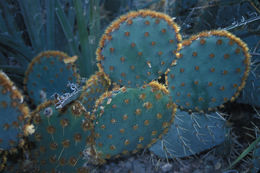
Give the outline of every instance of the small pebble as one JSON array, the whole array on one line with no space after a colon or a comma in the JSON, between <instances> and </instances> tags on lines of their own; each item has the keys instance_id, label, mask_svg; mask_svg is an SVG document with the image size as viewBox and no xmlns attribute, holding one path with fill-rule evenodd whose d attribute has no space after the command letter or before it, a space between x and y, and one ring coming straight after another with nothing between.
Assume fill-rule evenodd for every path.
<instances>
[{"instance_id":1,"label":"small pebble","mask_svg":"<svg viewBox=\"0 0 260 173\"><path fill-rule=\"evenodd\" d=\"M214 165L215 170L216 170L220 169L222 165L221 165L220 161L216 161L218 162Z\"/></svg>"}]
</instances>

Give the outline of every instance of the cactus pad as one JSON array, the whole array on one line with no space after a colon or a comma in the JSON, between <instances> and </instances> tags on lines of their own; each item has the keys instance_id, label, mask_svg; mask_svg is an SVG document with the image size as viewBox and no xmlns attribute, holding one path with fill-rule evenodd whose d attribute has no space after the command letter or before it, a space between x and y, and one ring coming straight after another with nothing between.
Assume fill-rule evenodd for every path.
<instances>
[{"instance_id":1,"label":"cactus pad","mask_svg":"<svg viewBox=\"0 0 260 173\"><path fill-rule=\"evenodd\" d=\"M27 126L26 120L29 116L29 109L24 102L22 94L17 89L6 75L2 72L0 72L0 119L1 117L0 126L0 149L3 150L9 150L13 149L18 145L21 140L21 137L26 134L27 134L26 129L28 125Z\"/></svg>"},{"instance_id":2,"label":"cactus pad","mask_svg":"<svg viewBox=\"0 0 260 173\"><path fill-rule=\"evenodd\" d=\"M77 83L78 75L75 68L71 62L70 64L70 57L64 53L56 51L47 51L41 53L32 60L27 69L24 82L25 88L29 96L36 105L41 103L51 98L54 93L66 93L66 86L68 82Z\"/></svg>"},{"instance_id":3,"label":"cactus pad","mask_svg":"<svg viewBox=\"0 0 260 173\"><path fill-rule=\"evenodd\" d=\"M38 106L36 110L32 114L33 121L36 127L36 130L34 134L30 136L30 140L35 143L35 149L31 151L31 156L33 161L34 161L41 171L46 172L58 171L65 172L74 172L85 169L83 166L85 160L83 160L83 151L91 141L90 137L92 133L93 126L89 116L86 112L84 107L78 102L74 102L68 105L61 110L56 110L53 102L49 101Z\"/></svg>"},{"instance_id":4,"label":"cactus pad","mask_svg":"<svg viewBox=\"0 0 260 173\"><path fill-rule=\"evenodd\" d=\"M224 103L228 101L234 101L245 84L248 75L250 63L250 56L246 44L238 38L226 31L220 30L215 30L207 32L203 32L191 37L191 38L182 42L182 47L177 55L178 59L177 65L171 68L167 75L167 78L170 94L173 98L175 103L180 106L181 109L192 111L213 111L215 108L223 106Z\"/></svg>"},{"instance_id":5,"label":"cactus pad","mask_svg":"<svg viewBox=\"0 0 260 173\"><path fill-rule=\"evenodd\" d=\"M79 99L87 110L87 111L91 112L95 105L96 100L105 92L108 91L108 90L110 86L110 80L106 78L106 75L102 72L97 72L97 73L91 76L86 82L82 89L82 93Z\"/></svg>"},{"instance_id":6,"label":"cactus pad","mask_svg":"<svg viewBox=\"0 0 260 173\"><path fill-rule=\"evenodd\" d=\"M169 132L164 136L162 140L159 141L150 148L150 151L163 158L170 157L170 158L181 157L185 157L199 153L203 151L211 148L223 142L224 142L226 133L227 133L227 129L225 126L226 121L222 119L217 113L207 114L202 114L194 113L190 114L184 111L177 110L174 121L172 125L169 129Z\"/></svg>"},{"instance_id":7,"label":"cactus pad","mask_svg":"<svg viewBox=\"0 0 260 173\"><path fill-rule=\"evenodd\" d=\"M113 83L121 84L127 87L132 87L141 86L145 83L148 83L162 75L176 58L175 54L179 43L181 40L181 36L179 33L179 28L176 23L174 23L170 17L164 14L148 10L141 10L136 12L131 12L122 16L111 24L106 30L104 35L102 36L97 53L98 66L100 70L105 72L109 77Z\"/></svg>"},{"instance_id":8,"label":"cactus pad","mask_svg":"<svg viewBox=\"0 0 260 173\"><path fill-rule=\"evenodd\" d=\"M176 109L176 106L172 103L164 86L154 82L153 82L148 85L146 85L141 88L121 88L121 89L103 94L100 99L96 103L96 109L94 113L96 117L95 130L95 143L96 157L100 159L100 163L106 161L103 159L115 158L130 153L135 153L142 148L151 146L151 144L155 143L157 139L162 137L162 134L166 133L173 120Z\"/></svg>"}]
</instances>

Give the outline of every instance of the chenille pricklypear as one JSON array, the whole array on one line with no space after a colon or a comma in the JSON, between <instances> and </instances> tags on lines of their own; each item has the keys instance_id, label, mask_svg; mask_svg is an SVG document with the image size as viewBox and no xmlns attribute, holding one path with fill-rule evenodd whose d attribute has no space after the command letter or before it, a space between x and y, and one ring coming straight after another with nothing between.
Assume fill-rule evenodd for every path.
<instances>
[{"instance_id":1,"label":"chenille pricklypear","mask_svg":"<svg viewBox=\"0 0 260 173\"><path fill-rule=\"evenodd\" d=\"M30 116L29 113L29 109L25 103L24 98L20 91L15 87L13 83L8 77L5 73L0 71L0 119L1 117L0 126L0 143L1 165L0 170L2 170L6 161L6 156L8 153L12 153L17 151L17 147L23 147L24 142L23 137L29 135L33 130L33 126L27 121Z\"/></svg>"},{"instance_id":2,"label":"chenille pricklypear","mask_svg":"<svg viewBox=\"0 0 260 173\"><path fill-rule=\"evenodd\" d=\"M182 46L177 54L178 60L176 66L171 67L167 75L167 81L170 93L175 103L182 109L189 111L205 112L210 111L214 111L217 107L221 107L226 102L235 100L244 86L249 72L250 64L250 55L247 47L245 43L237 37L227 31L221 30L213 30L211 31L205 31L191 37L181 43Z\"/></svg>"},{"instance_id":3,"label":"chenille pricklypear","mask_svg":"<svg viewBox=\"0 0 260 173\"><path fill-rule=\"evenodd\" d=\"M111 82L128 87L142 86L142 85L160 77L164 73L170 65L174 64L176 59L176 52L178 44L181 40L181 36L179 33L179 27L170 17L162 13L148 10L141 10L128 13L128 14L121 16L110 25L106 30L100 41L97 53L98 66L100 70L105 72L111 80Z\"/></svg>"},{"instance_id":4,"label":"chenille pricklypear","mask_svg":"<svg viewBox=\"0 0 260 173\"><path fill-rule=\"evenodd\" d=\"M119 157L131 153L135 153L145 147L150 147L157 139L162 137L163 134L167 132L168 128L173 121L176 107L171 101L168 95L168 92L164 86L155 82L153 82L140 88L125 88L125 87L103 94L99 100L97 100L94 112L96 118L95 123L95 142L94 149L96 152L95 156L99 159L99 163L103 163L106 159Z\"/></svg>"},{"instance_id":5,"label":"chenille pricklypear","mask_svg":"<svg viewBox=\"0 0 260 173\"><path fill-rule=\"evenodd\" d=\"M84 155L83 153L84 149L89 147L91 142L93 125L92 121L89 115L81 104L80 102L76 101L72 103L67 105L61 109L56 109L53 101L48 101L38 106L36 110L32 114L32 118L34 125L35 123L36 130L34 134L30 136L29 140L35 143L35 148L30 152L30 156L33 161L36 165L35 166L42 172L49 172L53 171L70 172L82 171L87 169L83 165L86 160L83 159Z\"/></svg>"},{"instance_id":6,"label":"chenille pricklypear","mask_svg":"<svg viewBox=\"0 0 260 173\"><path fill-rule=\"evenodd\" d=\"M36 56L31 62L28 66L27 70L25 74L24 84L25 88L24 88L33 102L33 103L37 105L52 98L51 97L55 92L61 94L70 90L67 86L69 80L72 83L77 83L79 76L73 63L77 57L70 57L63 52L55 51L45 51Z\"/></svg>"}]
</instances>

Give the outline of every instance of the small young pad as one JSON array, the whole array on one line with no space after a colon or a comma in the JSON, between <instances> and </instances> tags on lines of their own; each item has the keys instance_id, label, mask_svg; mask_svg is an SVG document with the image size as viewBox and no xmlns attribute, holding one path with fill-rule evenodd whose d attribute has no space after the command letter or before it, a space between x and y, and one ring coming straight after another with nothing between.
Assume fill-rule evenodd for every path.
<instances>
[{"instance_id":1,"label":"small young pad","mask_svg":"<svg viewBox=\"0 0 260 173\"><path fill-rule=\"evenodd\" d=\"M76 72L75 66L71 63L66 61L71 58L63 52L55 51L47 51L41 53L33 59L29 65L25 74L24 84L25 86L25 90L28 94L31 99L32 99L33 103L37 105L52 98L50 97L56 93L61 94L71 90L67 86L68 82L76 83L79 76Z\"/></svg>"}]
</instances>

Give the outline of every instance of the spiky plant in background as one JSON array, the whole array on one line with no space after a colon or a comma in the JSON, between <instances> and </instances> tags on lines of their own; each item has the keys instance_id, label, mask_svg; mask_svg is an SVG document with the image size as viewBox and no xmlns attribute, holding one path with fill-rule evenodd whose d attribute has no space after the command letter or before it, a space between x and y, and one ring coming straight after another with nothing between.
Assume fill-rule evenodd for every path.
<instances>
[{"instance_id":1,"label":"spiky plant in background","mask_svg":"<svg viewBox=\"0 0 260 173\"><path fill-rule=\"evenodd\" d=\"M0 66L21 89L25 87L30 99L30 108L50 99L55 99L42 104L32 112L32 120L27 122L35 124L36 132L28 138L24 137L26 151L21 154L29 157L35 164L35 169L46 171L87 171L83 165L83 158L89 164L103 163L108 159L120 157L124 154L135 153L142 148L148 148L167 132L167 128L171 125L170 132L161 141L177 141L173 146L184 150L173 151L170 145L166 145L162 148L158 147L153 151L163 158L163 153L171 154L172 158L181 157L199 153L222 143L227 138L226 121L211 113L204 115L204 112L215 111L225 103L229 101L233 102L245 85L250 66L250 53L255 61L259 55L258 36L259 28L256 27L259 19L257 14L259 5L256 1L190 1L184 0L178 1L127 1L113 1L102 0L98 1L64 0L37 0L27 3L27 1L8 0L1 2L0 29ZM116 17L129 11L148 7L164 13L147 10L127 13L116 20L101 34L109 22ZM176 114L174 122L173 117L175 111L174 102L184 111L190 111ZM160 79L166 74L166 86L150 81ZM96 49L98 67L100 71L94 74L96 67L95 53ZM231 14L223 16L228 7L232 7ZM33 132L32 126L28 125L25 133ZM244 93L255 92L247 87ZM91 77L87 80L80 79L79 75L83 77ZM46 50L57 50L65 52L69 55L59 52ZM222 28L231 32L216 30ZM115 136L119 136L119 140L113 140ZM4 163L7 157L1 157ZM212 18L209 14L213 14L217 17ZM200 32L207 28L208 32ZM196 138L188 137L195 134ZM20 170L7 169L16 172ZM56 131L62 132L57 136ZM234 10L240 12L232 14ZM174 22L171 17L177 18ZM78 70L72 67L77 65ZM248 49L243 40L248 44ZM98 46L99 36L101 40ZM11 167L8 161L7 166ZM240 39L232 34L236 34ZM87 122L87 126L82 125Z\"/></svg>"},{"instance_id":2,"label":"spiky plant in background","mask_svg":"<svg viewBox=\"0 0 260 173\"><path fill-rule=\"evenodd\" d=\"M30 3L24 0L20 1L12 0L8 1L3 1L0 3L1 15L1 27L0 31L1 43L1 69L5 70L14 81L20 84L27 66L34 56L45 50L58 50L66 52L71 56L75 55L79 57L78 65L82 76L88 77L95 72L95 51L99 38L100 34L99 0L97 1L91 0L83 4L81 0L42 0L31 1ZM18 64L14 66L10 63L11 57L13 57Z\"/></svg>"}]
</instances>

